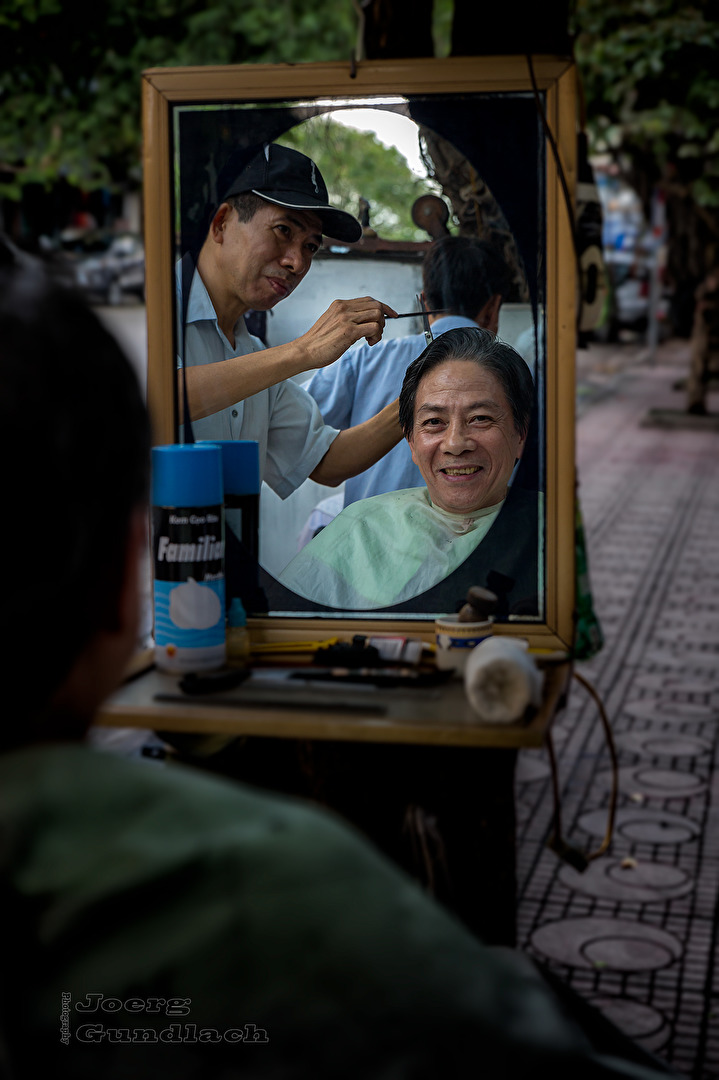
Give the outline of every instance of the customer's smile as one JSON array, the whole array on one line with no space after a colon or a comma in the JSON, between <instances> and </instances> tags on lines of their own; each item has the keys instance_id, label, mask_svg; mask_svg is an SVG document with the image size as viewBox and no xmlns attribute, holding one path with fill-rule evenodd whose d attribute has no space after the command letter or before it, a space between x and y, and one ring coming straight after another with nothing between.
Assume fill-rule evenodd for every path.
<instances>
[{"instance_id":1,"label":"customer's smile","mask_svg":"<svg viewBox=\"0 0 719 1080\"><path fill-rule=\"evenodd\" d=\"M470 513L499 503L504 499L515 464L524 447L524 438L516 431L512 410L499 381L489 370L474 361L453 359L434 368L421 380L416 395L413 433L409 441L413 458L424 478L432 502L440 508L454 513Z\"/></svg>"}]
</instances>

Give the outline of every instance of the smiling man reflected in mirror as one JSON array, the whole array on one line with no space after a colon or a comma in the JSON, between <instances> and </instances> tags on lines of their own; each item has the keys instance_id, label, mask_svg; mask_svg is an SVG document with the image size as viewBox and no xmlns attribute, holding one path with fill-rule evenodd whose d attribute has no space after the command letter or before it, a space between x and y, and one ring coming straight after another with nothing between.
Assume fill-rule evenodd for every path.
<instances>
[{"instance_id":1,"label":"smiling man reflected in mirror","mask_svg":"<svg viewBox=\"0 0 719 1080\"><path fill-rule=\"evenodd\" d=\"M190 421L195 439L256 440L259 444L260 475L283 499L308 477L332 487L374 463L401 439L396 400L365 422L341 432L324 424L315 402L291 377L334 361L361 337L371 345L381 339L386 316L395 316L394 309L370 297L335 301L304 335L286 344L267 349L248 333L243 316L250 310L267 311L291 294L307 275L325 234L348 243L361 238L361 224L350 214L330 206L326 186L314 162L300 152L275 144L267 144L233 179L213 215L195 265L186 255L177 267L178 309L182 313L180 337Z\"/></svg>"},{"instance_id":2,"label":"smiling man reflected in mirror","mask_svg":"<svg viewBox=\"0 0 719 1080\"><path fill-rule=\"evenodd\" d=\"M349 505L292 560L279 579L283 585L313 602L344 609L369 610L397 604L425 592L471 559L474 584L485 585L493 570L507 579L506 599L509 612L536 605L538 504L537 492L519 489L508 498L513 472L522 455L528 435L534 395L533 381L527 364L515 350L488 331L476 327L451 329L433 342L407 369L400 396L400 421L414 461L425 485L386 493Z\"/></svg>"},{"instance_id":3,"label":"smiling man reflected in mirror","mask_svg":"<svg viewBox=\"0 0 719 1080\"><path fill-rule=\"evenodd\" d=\"M497 334L501 304L509 294L512 285L509 269L500 254L490 242L471 236L445 236L433 243L424 257L422 265L422 299L428 311L442 311L428 316L433 338L460 327L473 328L478 326ZM326 423L341 429L360 423L398 397L407 367L427 347L424 332L386 340L371 348L360 342L336 362L315 372L305 387L317 403ZM422 477L406 442L402 441L379 462L347 481L344 487L344 505L382 493L421 485Z\"/></svg>"}]
</instances>

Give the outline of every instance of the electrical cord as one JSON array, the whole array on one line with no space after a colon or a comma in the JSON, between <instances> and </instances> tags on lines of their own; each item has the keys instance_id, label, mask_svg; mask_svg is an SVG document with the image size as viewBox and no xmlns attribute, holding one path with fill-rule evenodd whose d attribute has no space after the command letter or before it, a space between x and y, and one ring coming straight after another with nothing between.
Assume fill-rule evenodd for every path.
<instances>
[{"instance_id":1,"label":"electrical cord","mask_svg":"<svg viewBox=\"0 0 719 1080\"><path fill-rule=\"evenodd\" d=\"M599 847L592 852L584 853L567 843L562 836L561 807L557 762L550 730L547 741L551 772L554 810L553 811L553 832L548 842L548 847L579 872L585 872L590 862L605 854L610 846L613 834L618 796L618 758L609 720L601 698L596 689L583 675L573 669L572 674L591 696L597 706L604 731L611 762L612 783L605 835Z\"/></svg>"},{"instance_id":2,"label":"electrical cord","mask_svg":"<svg viewBox=\"0 0 719 1080\"><path fill-rule=\"evenodd\" d=\"M545 136L550 146L555 163L563 194L570 226L578 283L581 288L582 270L578 248L576 222L573 204L562 162L554 135L548 122L537 83L531 54L525 54L534 97L535 103ZM579 332L582 306L580 302L577 306L577 332Z\"/></svg>"}]
</instances>

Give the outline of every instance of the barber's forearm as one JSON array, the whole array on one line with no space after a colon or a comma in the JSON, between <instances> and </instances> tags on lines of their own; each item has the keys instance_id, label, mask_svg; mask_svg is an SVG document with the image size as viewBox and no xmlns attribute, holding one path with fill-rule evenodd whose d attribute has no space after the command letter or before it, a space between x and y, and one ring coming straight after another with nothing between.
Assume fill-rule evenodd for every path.
<instances>
[{"instance_id":1,"label":"barber's forearm","mask_svg":"<svg viewBox=\"0 0 719 1080\"><path fill-rule=\"evenodd\" d=\"M187 367L186 372L187 389L191 420L197 420L217 412L262 391L307 369L307 360L303 350L292 343L210 364ZM182 410L182 379L179 375L180 406Z\"/></svg>"},{"instance_id":2,"label":"barber's forearm","mask_svg":"<svg viewBox=\"0 0 719 1080\"><path fill-rule=\"evenodd\" d=\"M295 340L283 345L213 364L187 368L187 381L190 415L193 420L207 416L300 373L332 363L359 339L365 338L371 346L382 338L386 316L395 317L395 310L370 296L347 301L336 300L308 331Z\"/></svg>"},{"instance_id":3,"label":"barber's forearm","mask_svg":"<svg viewBox=\"0 0 719 1080\"><path fill-rule=\"evenodd\" d=\"M309 477L316 482L331 487L337 486L345 480L364 471L390 451L403 438L398 417L398 402L394 401L369 420L340 432Z\"/></svg>"}]
</instances>

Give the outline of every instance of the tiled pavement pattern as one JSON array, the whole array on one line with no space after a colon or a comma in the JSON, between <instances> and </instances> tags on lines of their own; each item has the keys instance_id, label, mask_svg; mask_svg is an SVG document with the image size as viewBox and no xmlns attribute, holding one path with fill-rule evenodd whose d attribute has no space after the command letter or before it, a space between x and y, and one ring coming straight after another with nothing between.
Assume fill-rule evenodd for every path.
<instances>
[{"instance_id":1,"label":"tiled pavement pattern","mask_svg":"<svg viewBox=\"0 0 719 1080\"><path fill-rule=\"evenodd\" d=\"M612 725L619 761L619 800L613 841L608 852L579 874L545 846L551 823L552 797L547 751L522 751L518 766L518 942L649 1050L692 1080L719 1079L719 662L719 429L642 426L651 408L683 409L684 395L674 387L687 370L688 343L672 341L661 346L650 362L639 345L593 346L578 353L578 470L593 593L607 643L594 659L577 666L599 692ZM565 840L585 852L596 849L604 836L611 781L610 761L596 704L576 679L554 729ZM711 394L708 407L719 412L719 397Z\"/></svg>"}]
</instances>

